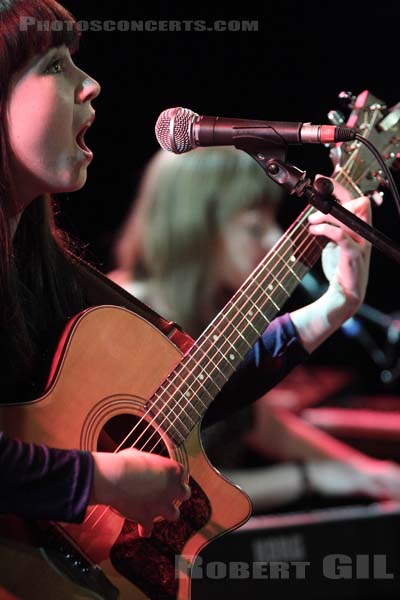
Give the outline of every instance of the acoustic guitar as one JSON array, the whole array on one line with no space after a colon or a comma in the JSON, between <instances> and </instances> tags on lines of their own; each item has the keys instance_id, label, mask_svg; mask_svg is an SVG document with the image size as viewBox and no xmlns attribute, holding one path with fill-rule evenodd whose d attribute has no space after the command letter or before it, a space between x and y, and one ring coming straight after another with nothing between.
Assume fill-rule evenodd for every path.
<instances>
[{"instance_id":1,"label":"acoustic guitar","mask_svg":"<svg viewBox=\"0 0 400 600\"><path fill-rule=\"evenodd\" d=\"M209 462L203 451L200 439L200 422L207 408L307 272L319 258L325 242L309 233L307 218L314 209L308 205L301 214L188 351L184 353L151 323L125 308L104 305L88 309L70 321L60 341L44 395L33 402L1 406L0 428L11 436L55 447L113 451L132 447L169 456L182 463L190 474L191 498L181 505L181 516L178 522L157 521L150 538L139 538L137 525L106 506L89 506L83 523L76 525L61 523L30 523L7 516L0 519L0 599L63 600L74 598L137 600L189 600L191 568L200 550L211 540L244 524L251 514L251 504L246 494L220 474ZM349 126L358 128L381 152L388 164L393 164L400 147L400 106L388 111L381 101L366 91L353 100ZM332 151L335 168L333 176L356 196L378 188L382 177L375 159L356 141L335 146Z\"/></svg>"}]
</instances>

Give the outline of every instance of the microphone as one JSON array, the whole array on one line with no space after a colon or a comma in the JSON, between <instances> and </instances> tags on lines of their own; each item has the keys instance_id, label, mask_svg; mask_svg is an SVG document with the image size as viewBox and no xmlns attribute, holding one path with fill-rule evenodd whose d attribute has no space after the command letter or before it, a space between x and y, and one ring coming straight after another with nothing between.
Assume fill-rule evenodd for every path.
<instances>
[{"instance_id":1,"label":"microphone","mask_svg":"<svg viewBox=\"0 0 400 600\"><path fill-rule=\"evenodd\" d=\"M216 146L235 145L236 140L244 138L254 138L268 142L291 144L319 143L326 144L354 140L358 130L345 127L329 125L315 125L308 123L276 121L264 121L230 118L206 116L201 116L189 109L177 107L165 110L160 114L155 126L155 133L160 146L164 149L177 154L185 153L199 146Z\"/></svg>"}]
</instances>

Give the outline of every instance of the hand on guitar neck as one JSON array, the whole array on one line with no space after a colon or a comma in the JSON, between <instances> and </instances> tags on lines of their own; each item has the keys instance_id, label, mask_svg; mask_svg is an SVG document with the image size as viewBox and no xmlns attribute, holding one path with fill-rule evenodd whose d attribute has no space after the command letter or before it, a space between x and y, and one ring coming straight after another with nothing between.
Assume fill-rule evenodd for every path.
<instances>
[{"instance_id":1,"label":"hand on guitar neck","mask_svg":"<svg viewBox=\"0 0 400 600\"><path fill-rule=\"evenodd\" d=\"M329 285L326 293L313 303L291 313L292 318L304 346L309 352L313 351L350 317L354 314L361 305L364 299L367 285L371 248L371 244L347 228L331 215L315 211L307 218L310 224L309 229L311 234L327 238L329 242L322 251L322 266ZM348 190L333 180L335 188L335 194L338 199L345 207L367 223L371 223L371 211L370 200L363 196L352 200Z\"/></svg>"}]
</instances>

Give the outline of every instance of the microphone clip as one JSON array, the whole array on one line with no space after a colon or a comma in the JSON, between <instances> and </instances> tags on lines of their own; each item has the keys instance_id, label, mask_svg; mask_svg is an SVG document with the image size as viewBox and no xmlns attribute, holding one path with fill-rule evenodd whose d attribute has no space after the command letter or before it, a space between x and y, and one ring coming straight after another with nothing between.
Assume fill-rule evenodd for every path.
<instances>
[{"instance_id":1,"label":"microphone clip","mask_svg":"<svg viewBox=\"0 0 400 600\"><path fill-rule=\"evenodd\" d=\"M368 241L380 251L400 264L400 247L392 240L380 231L362 220L341 205L333 194L334 186L330 179L321 176L312 183L305 172L279 158L268 158L262 151L254 154L246 149L249 154L262 166L266 174L274 181L285 188L291 196L305 197L307 202L325 214L329 213L353 231Z\"/></svg>"}]
</instances>

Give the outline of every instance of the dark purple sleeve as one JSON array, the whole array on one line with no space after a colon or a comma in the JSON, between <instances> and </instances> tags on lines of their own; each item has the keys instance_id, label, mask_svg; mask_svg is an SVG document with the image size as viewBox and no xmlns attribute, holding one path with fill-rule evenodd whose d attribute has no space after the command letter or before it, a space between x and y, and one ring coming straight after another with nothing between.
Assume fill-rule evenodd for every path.
<instances>
[{"instance_id":1,"label":"dark purple sleeve","mask_svg":"<svg viewBox=\"0 0 400 600\"><path fill-rule=\"evenodd\" d=\"M5 434L0 431L0 513L9 513L26 518L50 520L69 522L79 522L83 520L90 495L93 475L93 457L89 452L76 450L60 450L7 438Z\"/></svg>"},{"instance_id":2,"label":"dark purple sleeve","mask_svg":"<svg viewBox=\"0 0 400 600\"><path fill-rule=\"evenodd\" d=\"M224 386L211 405L205 416L203 426L207 426L224 419L234 411L243 407L259 398L271 389L289 373L293 368L307 359L309 355L300 342L289 314L286 314L275 319L266 330L246 356L238 369Z\"/></svg>"}]
</instances>

